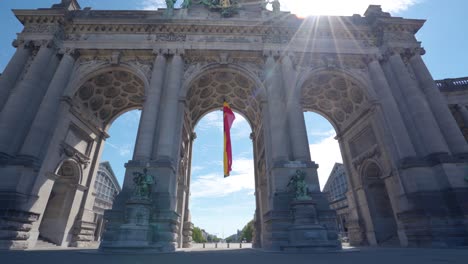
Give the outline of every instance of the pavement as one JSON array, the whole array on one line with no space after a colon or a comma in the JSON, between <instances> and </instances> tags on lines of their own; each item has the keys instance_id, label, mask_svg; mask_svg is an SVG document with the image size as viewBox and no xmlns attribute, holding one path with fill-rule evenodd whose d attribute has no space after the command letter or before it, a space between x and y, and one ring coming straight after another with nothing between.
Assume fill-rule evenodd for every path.
<instances>
[{"instance_id":1,"label":"pavement","mask_svg":"<svg viewBox=\"0 0 468 264\"><path fill-rule=\"evenodd\" d=\"M37 250L19 251L0 251L0 264L32 264L43 263L52 264L56 263L75 264L101 264L105 263L120 264L144 264L148 263L157 264L196 264L200 263L207 264L211 263L230 264L299 264L303 263L314 264L356 263L363 264L423 264L468 263L468 249L427 249L405 248L348 248L339 252L305 253L283 253L265 252L260 250L248 248L238 249L203 249L198 248L191 250L186 249L171 253L151 253L139 252L117 253L101 252L94 249Z\"/></svg>"}]
</instances>

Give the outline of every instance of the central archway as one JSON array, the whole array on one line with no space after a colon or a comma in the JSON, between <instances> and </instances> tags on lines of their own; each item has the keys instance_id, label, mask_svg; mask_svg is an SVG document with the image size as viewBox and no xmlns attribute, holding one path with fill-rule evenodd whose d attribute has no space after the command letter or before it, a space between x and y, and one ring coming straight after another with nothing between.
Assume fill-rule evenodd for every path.
<instances>
[{"instance_id":1,"label":"central archway","mask_svg":"<svg viewBox=\"0 0 468 264\"><path fill-rule=\"evenodd\" d=\"M204 69L189 82L183 91L186 103L180 151L181 157L179 165L177 210L181 217L179 243L179 247L188 247L191 240L189 228L191 228L190 219L190 213L188 208L190 183L190 167L195 126L202 117L213 110L221 109L225 100L229 103L232 109L243 116L247 121L252 129L251 138L253 142L256 206L255 218L256 234L253 242L255 246L261 247L262 215L268 209L267 185L265 159L265 151L263 139L262 99L265 94L261 83L241 68L234 66L227 67L215 67Z\"/></svg>"}]
</instances>

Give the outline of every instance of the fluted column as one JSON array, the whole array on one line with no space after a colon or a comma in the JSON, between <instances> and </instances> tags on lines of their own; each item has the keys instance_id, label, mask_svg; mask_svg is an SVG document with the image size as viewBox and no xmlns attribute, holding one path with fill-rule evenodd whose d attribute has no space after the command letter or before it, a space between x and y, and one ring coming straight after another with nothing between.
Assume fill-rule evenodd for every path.
<instances>
[{"instance_id":1,"label":"fluted column","mask_svg":"<svg viewBox=\"0 0 468 264\"><path fill-rule=\"evenodd\" d=\"M273 161L287 160L288 156L288 147L287 149L288 140L286 132L286 120L285 105L283 100L284 96L281 90L282 84L281 72L278 65L272 55L268 55L265 65L265 85L268 95L268 101L269 119L271 139L271 152Z\"/></svg>"},{"instance_id":2,"label":"fluted column","mask_svg":"<svg viewBox=\"0 0 468 264\"><path fill-rule=\"evenodd\" d=\"M163 95L163 99L161 107L162 111L161 114L160 131L157 148L157 155L158 159L174 159L174 153L173 153L176 134L176 129L180 120L177 120L179 104L178 99L184 68L184 63L180 54L176 52L173 56L168 67L167 75L167 79Z\"/></svg>"},{"instance_id":3,"label":"fluted column","mask_svg":"<svg viewBox=\"0 0 468 264\"><path fill-rule=\"evenodd\" d=\"M448 107L447 102L443 99L439 89L435 83L430 73L420 55L416 53L410 60L411 67L412 67L418 81L430 105L432 111L450 149L455 154L468 152L468 146L455 120Z\"/></svg>"},{"instance_id":4,"label":"fluted column","mask_svg":"<svg viewBox=\"0 0 468 264\"><path fill-rule=\"evenodd\" d=\"M448 147L443 137L425 98L409 74L408 70L399 53L390 56L389 60L392 70L394 73L407 104L410 114L418 132L419 137L421 138L425 148L425 154L438 153L448 153L449 151Z\"/></svg>"},{"instance_id":5,"label":"fluted column","mask_svg":"<svg viewBox=\"0 0 468 264\"><path fill-rule=\"evenodd\" d=\"M381 65L377 60L372 60L368 66L370 75L373 86L376 93L382 106L384 115L387 120L388 127L391 131L391 134L395 143L399 158L402 158L416 156L416 153L407 130L405 126L396 102L391 92L391 89L387 81Z\"/></svg>"},{"instance_id":6,"label":"fluted column","mask_svg":"<svg viewBox=\"0 0 468 264\"><path fill-rule=\"evenodd\" d=\"M149 160L151 157L154 137L160 104L160 100L164 81L164 77L166 66L166 57L162 54L156 54L149 89L148 88L146 99L144 103L139 127L134 156L133 160Z\"/></svg>"},{"instance_id":7,"label":"fluted column","mask_svg":"<svg viewBox=\"0 0 468 264\"><path fill-rule=\"evenodd\" d=\"M53 54L54 50L44 43L40 48L32 63L24 77L11 93L9 98L3 109L0 113L0 151L9 154L16 150L16 145L12 143L14 137L19 130L30 117L26 115L31 111L37 111L34 108L36 101L42 99L40 83L44 78L45 69L49 69L49 62Z\"/></svg>"},{"instance_id":8,"label":"fluted column","mask_svg":"<svg viewBox=\"0 0 468 264\"><path fill-rule=\"evenodd\" d=\"M57 119L57 112L59 108L62 94L70 79L75 61L75 57L76 55L75 50L66 50L64 53L59 65L49 86L40 107L21 149L20 154L23 155L35 157L39 157L42 150L47 142L49 135L55 126Z\"/></svg>"},{"instance_id":9,"label":"fluted column","mask_svg":"<svg viewBox=\"0 0 468 264\"><path fill-rule=\"evenodd\" d=\"M15 40L13 43L13 46L18 48L11 59L0 77L0 112L7 101L9 93L14 87L20 75L23 70L26 63L31 54L31 50L27 44L26 46L23 42L20 46L19 41Z\"/></svg>"},{"instance_id":10,"label":"fluted column","mask_svg":"<svg viewBox=\"0 0 468 264\"><path fill-rule=\"evenodd\" d=\"M297 74L293 66L290 56L284 56L282 60L282 72L284 88L287 94L287 102L286 108L288 119L288 127L292 151L293 160L309 161L311 160L306 125L305 126L304 114L300 99L300 89L298 92L296 89Z\"/></svg>"}]
</instances>

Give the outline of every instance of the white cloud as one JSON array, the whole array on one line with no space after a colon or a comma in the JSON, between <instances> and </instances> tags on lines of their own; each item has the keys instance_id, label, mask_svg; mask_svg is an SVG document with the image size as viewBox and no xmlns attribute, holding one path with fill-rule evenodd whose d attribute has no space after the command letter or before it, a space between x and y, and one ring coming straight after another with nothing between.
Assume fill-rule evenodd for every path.
<instances>
[{"instance_id":1,"label":"white cloud","mask_svg":"<svg viewBox=\"0 0 468 264\"><path fill-rule=\"evenodd\" d=\"M297 0L281 0L281 10L290 11L298 16L319 15L344 15L348 16L354 14L363 14L369 5L381 5L384 12L398 13L405 10L414 5L423 1L424 0L346 0L329 0L325 1Z\"/></svg>"},{"instance_id":2,"label":"white cloud","mask_svg":"<svg viewBox=\"0 0 468 264\"><path fill-rule=\"evenodd\" d=\"M124 157L129 156L130 156L132 150L132 146L131 144L127 144L119 145L113 144L109 142L106 142L106 146L107 145L113 148L118 151L119 155Z\"/></svg>"},{"instance_id":3,"label":"white cloud","mask_svg":"<svg viewBox=\"0 0 468 264\"><path fill-rule=\"evenodd\" d=\"M192 166L191 168L191 172L192 174L198 171L200 171L206 168L202 166Z\"/></svg>"},{"instance_id":4,"label":"white cloud","mask_svg":"<svg viewBox=\"0 0 468 264\"><path fill-rule=\"evenodd\" d=\"M214 197L223 197L241 191L253 191L255 187L254 180L254 164L252 159L235 159L233 162L233 170L230 177L224 178L221 171L218 173L212 173L196 177L191 185L191 198Z\"/></svg>"},{"instance_id":5,"label":"white cloud","mask_svg":"<svg viewBox=\"0 0 468 264\"><path fill-rule=\"evenodd\" d=\"M146 10L155 10L159 8L164 8L166 7L166 3L165 0L143 0L141 4L142 8Z\"/></svg>"},{"instance_id":6,"label":"white cloud","mask_svg":"<svg viewBox=\"0 0 468 264\"><path fill-rule=\"evenodd\" d=\"M324 131L314 130L312 130L308 132L308 136L311 137L328 137L335 136L336 134L334 130Z\"/></svg>"},{"instance_id":7,"label":"white cloud","mask_svg":"<svg viewBox=\"0 0 468 264\"><path fill-rule=\"evenodd\" d=\"M323 188L335 163L342 163L342 158L341 153L338 142L334 139L335 135L334 131L328 133L332 135L314 144L309 145L312 160L318 164L319 166L318 172L321 189Z\"/></svg>"},{"instance_id":8,"label":"white cloud","mask_svg":"<svg viewBox=\"0 0 468 264\"><path fill-rule=\"evenodd\" d=\"M196 127L197 130L204 131L209 130L215 128L221 131L223 131L223 125L222 112L220 111L214 111L205 115L198 123Z\"/></svg>"}]
</instances>

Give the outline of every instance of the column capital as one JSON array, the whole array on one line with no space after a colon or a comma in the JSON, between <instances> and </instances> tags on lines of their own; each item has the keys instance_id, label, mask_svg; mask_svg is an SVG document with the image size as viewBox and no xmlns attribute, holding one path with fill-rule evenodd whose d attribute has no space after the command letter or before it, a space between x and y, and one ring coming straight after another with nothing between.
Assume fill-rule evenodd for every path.
<instances>
[{"instance_id":1,"label":"column capital","mask_svg":"<svg viewBox=\"0 0 468 264\"><path fill-rule=\"evenodd\" d=\"M378 62L378 63L382 61L383 59L383 58L382 54L366 54L368 55L363 55L362 59L364 62L364 63L368 65L373 62Z\"/></svg>"},{"instance_id":2,"label":"column capital","mask_svg":"<svg viewBox=\"0 0 468 264\"><path fill-rule=\"evenodd\" d=\"M263 52L263 56L266 57L273 57L275 59L279 58L281 55L281 51L279 50L264 50Z\"/></svg>"},{"instance_id":3,"label":"column capital","mask_svg":"<svg viewBox=\"0 0 468 264\"><path fill-rule=\"evenodd\" d=\"M63 48L63 47L59 49L58 54L63 55L67 55L75 59L77 59L78 58L80 54L78 50L73 48Z\"/></svg>"},{"instance_id":4,"label":"column capital","mask_svg":"<svg viewBox=\"0 0 468 264\"><path fill-rule=\"evenodd\" d=\"M296 58L295 54L294 54L291 52L285 52L280 59L282 64L282 65L289 64L292 68L295 63L294 62Z\"/></svg>"},{"instance_id":5,"label":"column capital","mask_svg":"<svg viewBox=\"0 0 468 264\"><path fill-rule=\"evenodd\" d=\"M33 40L32 42L31 40L31 45L37 47L41 48L40 47L44 46L48 48L58 48L58 47L57 43L53 40Z\"/></svg>"},{"instance_id":6,"label":"column capital","mask_svg":"<svg viewBox=\"0 0 468 264\"><path fill-rule=\"evenodd\" d=\"M165 53L163 49L159 48L156 48L152 50L152 54L157 56L164 55L165 55Z\"/></svg>"},{"instance_id":7,"label":"column capital","mask_svg":"<svg viewBox=\"0 0 468 264\"><path fill-rule=\"evenodd\" d=\"M15 48L30 48L32 46L32 42L31 41L27 41L20 39L14 39L12 42L12 46Z\"/></svg>"},{"instance_id":8,"label":"column capital","mask_svg":"<svg viewBox=\"0 0 468 264\"><path fill-rule=\"evenodd\" d=\"M165 49L160 51L162 54L167 55L181 56L185 55L185 49L181 48L174 48L172 49Z\"/></svg>"},{"instance_id":9,"label":"column capital","mask_svg":"<svg viewBox=\"0 0 468 264\"><path fill-rule=\"evenodd\" d=\"M390 57L395 55L399 55L406 64L413 56L419 55L423 55L426 53L425 52L424 48L420 47L404 48L398 47L395 47L391 48L387 48L382 54L382 59L383 61L387 61Z\"/></svg>"}]
</instances>

